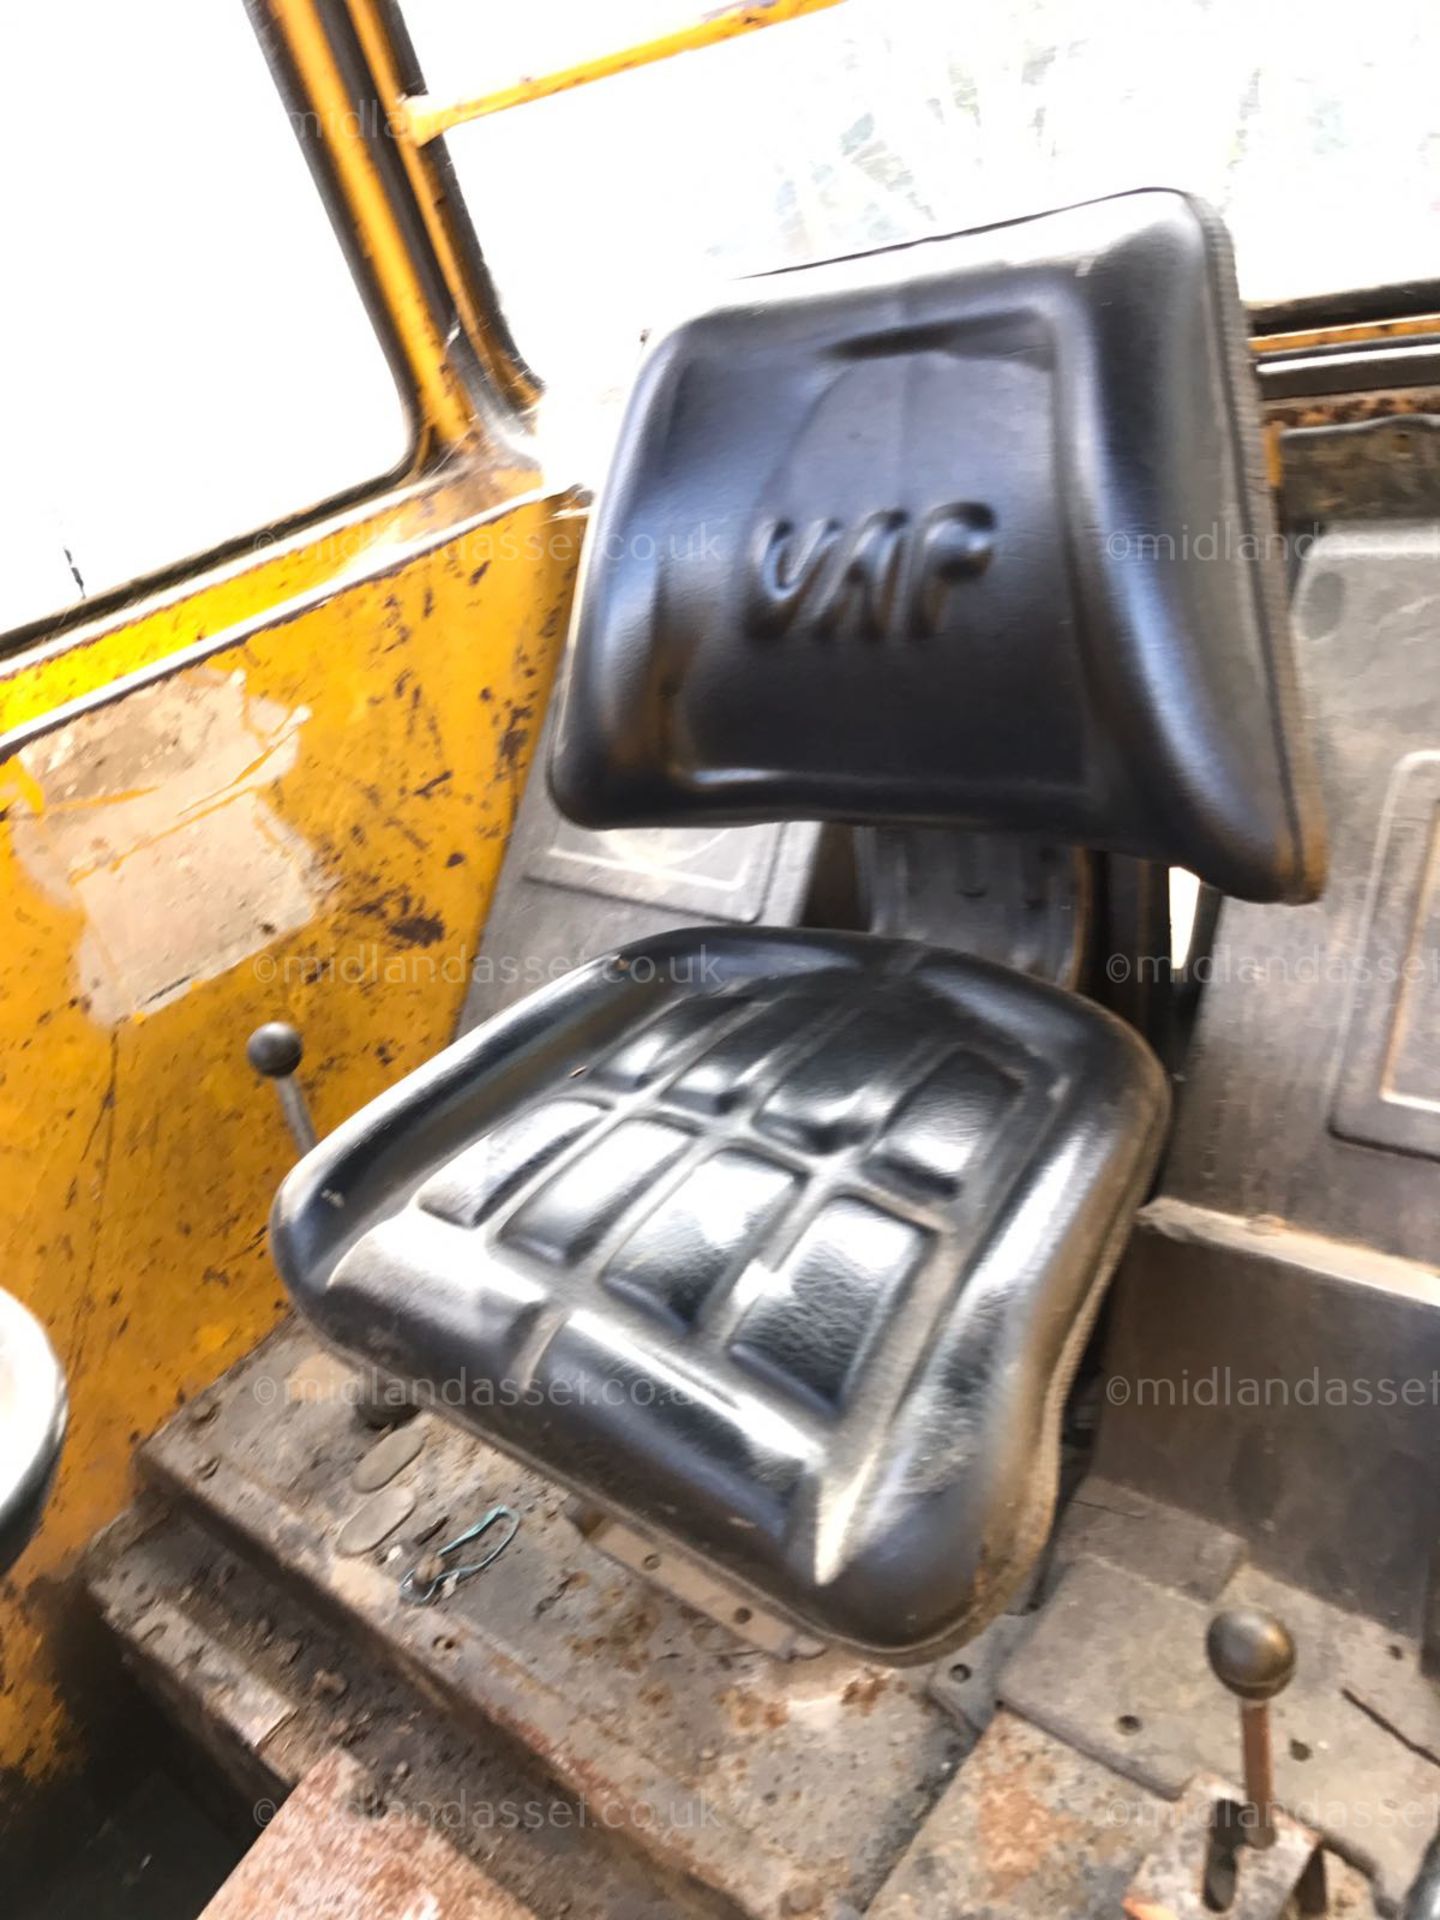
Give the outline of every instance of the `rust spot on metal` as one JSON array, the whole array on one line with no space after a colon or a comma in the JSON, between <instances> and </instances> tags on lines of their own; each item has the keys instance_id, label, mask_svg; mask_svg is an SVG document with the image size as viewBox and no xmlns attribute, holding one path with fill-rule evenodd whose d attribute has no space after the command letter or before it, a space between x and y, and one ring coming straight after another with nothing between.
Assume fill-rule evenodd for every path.
<instances>
[{"instance_id":1,"label":"rust spot on metal","mask_svg":"<svg viewBox=\"0 0 1440 1920\"><path fill-rule=\"evenodd\" d=\"M747 1689L731 1687L726 1689L719 1695L717 1703L727 1711L733 1724L742 1731L750 1731L761 1727L774 1731L784 1726L790 1718L788 1703L782 1698L760 1694Z\"/></svg>"},{"instance_id":2,"label":"rust spot on metal","mask_svg":"<svg viewBox=\"0 0 1440 1920\"><path fill-rule=\"evenodd\" d=\"M1270 430L1279 441L1284 484L1283 506L1290 523L1324 522L1333 518L1432 519L1440 505L1440 390L1424 395L1384 393L1347 397L1330 416L1316 409L1300 413L1295 424Z\"/></svg>"},{"instance_id":3,"label":"rust spot on metal","mask_svg":"<svg viewBox=\"0 0 1440 1920\"><path fill-rule=\"evenodd\" d=\"M416 913L406 915L390 923L390 933L401 946L426 948L437 944L445 938L446 930L443 920L437 915Z\"/></svg>"},{"instance_id":4,"label":"rust spot on metal","mask_svg":"<svg viewBox=\"0 0 1440 1920\"><path fill-rule=\"evenodd\" d=\"M867 1715L872 1712L877 1701L888 1685L887 1676L877 1671L859 1675L847 1684L841 1695L841 1705L854 1708Z\"/></svg>"},{"instance_id":5,"label":"rust spot on metal","mask_svg":"<svg viewBox=\"0 0 1440 1920\"><path fill-rule=\"evenodd\" d=\"M528 705L511 705L508 723L497 744L498 771L508 777L530 740L531 730L527 723L533 718L533 708Z\"/></svg>"},{"instance_id":6,"label":"rust spot on metal","mask_svg":"<svg viewBox=\"0 0 1440 1920\"><path fill-rule=\"evenodd\" d=\"M598 1657L614 1660L629 1673L641 1673L647 1669L649 1662L645 1644L656 1629L657 1617L643 1601L627 1607L614 1624L601 1634L581 1637L571 1641L572 1650L582 1659Z\"/></svg>"},{"instance_id":7,"label":"rust spot on metal","mask_svg":"<svg viewBox=\"0 0 1440 1920\"><path fill-rule=\"evenodd\" d=\"M318 1912L342 1920L439 1920L440 1915L466 1915L468 1920L533 1920L533 1911L502 1890L482 1869L456 1852L440 1834L411 1816L387 1809L384 1797L353 1760L338 1753L327 1756L303 1779L205 1911L201 1920L244 1920L261 1913L273 1920L304 1920Z\"/></svg>"},{"instance_id":8,"label":"rust spot on metal","mask_svg":"<svg viewBox=\"0 0 1440 1920\"><path fill-rule=\"evenodd\" d=\"M1284 428L1324 427L1412 414L1416 415L1440 413L1440 389L1429 387L1382 390L1326 396L1308 396L1302 399L1268 402L1263 410L1266 421Z\"/></svg>"},{"instance_id":9,"label":"rust spot on metal","mask_svg":"<svg viewBox=\"0 0 1440 1920\"><path fill-rule=\"evenodd\" d=\"M978 1806L979 1845L988 1866L990 1880L1001 1897L1027 1882L1033 1873L1036 1859L1044 1852L1087 1837L1085 1828L1039 1796L1050 1779L1044 1760L1032 1761L1032 1771L994 1778Z\"/></svg>"}]
</instances>

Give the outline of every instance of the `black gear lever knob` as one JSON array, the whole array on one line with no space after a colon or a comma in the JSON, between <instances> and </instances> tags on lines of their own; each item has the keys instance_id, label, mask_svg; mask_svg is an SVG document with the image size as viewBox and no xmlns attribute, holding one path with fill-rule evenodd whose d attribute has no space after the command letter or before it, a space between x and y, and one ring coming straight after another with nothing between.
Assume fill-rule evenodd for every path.
<instances>
[{"instance_id":1,"label":"black gear lever knob","mask_svg":"<svg viewBox=\"0 0 1440 1920\"><path fill-rule=\"evenodd\" d=\"M303 1057L303 1041L297 1028L285 1022L273 1021L259 1026L250 1036L246 1050L249 1063L259 1075L269 1078L291 1077L297 1070Z\"/></svg>"},{"instance_id":2,"label":"black gear lever knob","mask_svg":"<svg viewBox=\"0 0 1440 1920\"><path fill-rule=\"evenodd\" d=\"M303 1056L303 1043L299 1031L287 1022L273 1021L261 1025L251 1034L246 1047L247 1059L256 1073L275 1082L284 1118L302 1156L315 1145L317 1137L303 1091L295 1077Z\"/></svg>"}]
</instances>

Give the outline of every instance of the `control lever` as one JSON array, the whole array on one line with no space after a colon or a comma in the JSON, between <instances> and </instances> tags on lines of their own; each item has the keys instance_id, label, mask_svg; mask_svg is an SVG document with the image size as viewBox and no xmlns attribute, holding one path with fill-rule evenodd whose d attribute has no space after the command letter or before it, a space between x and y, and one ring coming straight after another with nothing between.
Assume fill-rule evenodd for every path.
<instances>
[{"instance_id":1,"label":"control lever","mask_svg":"<svg viewBox=\"0 0 1440 1920\"><path fill-rule=\"evenodd\" d=\"M257 1074L274 1082L286 1124L302 1157L314 1147L318 1138L302 1087L295 1076L303 1058L303 1041L298 1029L287 1022L271 1021L256 1028L245 1046L249 1063ZM419 1408L393 1383L372 1370L355 1403L356 1415L364 1425L376 1428L394 1426L413 1417Z\"/></svg>"},{"instance_id":2,"label":"control lever","mask_svg":"<svg viewBox=\"0 0 1440 1920\"><path fill-rule=\"evenodd\" d=\"M1240 1702L1244 1782L1248 1805L1245 1822L1248 1844L1260 1849L1270 1848L1276 1839L1274 1782L1269 1703L1282 1692L1295 1675L1296 1645L1287 1628L1271 1614L1252 1606L1224 1610L1212 1619L1205 1639L1210 1665L1217 1678Z\"/></svg>"},{"instance_id":3,"label":"control lever","mask_svg":"<svg viewBox=\"0 0 1440 1920\"><path fill-rule=\"evenodd\" d=\"M1318 1920L1330 1911L1322 1836L1276 1806L1269 1706L1295 1676L1296 1642L1284 1624L1262 1609L1244 1606L1222 1611L1211 1620L1205 1640L1211 1671L1240 1703L1244 1782L1242 1802L1226 1779L1202 1771L1188 1781L1165 1832L1141 1862L1124 1896L1123 1911L1128 1920L1204 1920L1221 1913L1235 1920Z\"/></svg>"},{"instance_id":4,"label":"control lever","mask_svg":"<svg viewBox=\"0 0 1440 1920\"><path fill-rule=\"evenodd\" d=\"M295 1076L303 1056L303 1043L299 1030L287 1023L273 1020L258 1027L247 1041L246 1053L250 1064L257 1074L274 1082L284 1118L302 1157L316 1145L317 1136L304 1093Z\"/></svg>"}]
</instances>

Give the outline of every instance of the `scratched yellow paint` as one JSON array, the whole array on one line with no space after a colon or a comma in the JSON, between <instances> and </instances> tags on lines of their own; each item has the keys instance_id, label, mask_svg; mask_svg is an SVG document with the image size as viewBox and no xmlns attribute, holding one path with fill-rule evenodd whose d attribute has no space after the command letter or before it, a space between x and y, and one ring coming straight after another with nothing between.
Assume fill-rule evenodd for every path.
<instances>
[{"instance_id":1,"label":"scratched yellow paint","mask_svg":"<svg viewBox=\"0 0 1440 1920\"><path fill-rule=\"evenodd\" d=\"M133 612L86 622L60 623L31 648L0 664L0 731L9 729L220 633L263 612L273 612L324 590L348 572L358 579L384 565L387 553L402 553L534 484L534 473L470 462L357 505L277 542L264 534L227 562L144 600Z\"/></svg>"},{"instance_id":2,"label":"scratched yellow paint","mask_svg":"<svg viewBox=\"0 0 1440 1920\"><path fill-rule=\"evenodd\" d=\"M0 747L0 896L7 909L0 978L0 1274L49 1327L69 1376L73 1421L60 1476L41 1534L0 1590L0 1780L35 1782L64 1769L76 1750L54 1638L81 1549L128 1496L133 1445L270 1328L284 1304L263 1243L268 1200L293 1155L268 1088L257 1085L242 1056L246 1035L263 1018L291 1017L306 1035L306 1084L323 1131L449 1040L511 824L566 622L581 530L573 502L558 499L505 506L374 576L355 577L321 602L252 626L198 660L192 648L164 666L200 700L217 676L243 672L247 694L303 714L293 765L265 790L264 805L309 849L322 880L316 919L213 978L201 978L156 1010L107 1027L78 989L83 910L38 883L16 854L16 830L46 799L10 733ZM64 684L64 660L9 677L10 722L46 706ZM183 915L190 906L180 879L163 911ZM125 697L109 709L123 731Z\"/></svg>"}]
</instances>

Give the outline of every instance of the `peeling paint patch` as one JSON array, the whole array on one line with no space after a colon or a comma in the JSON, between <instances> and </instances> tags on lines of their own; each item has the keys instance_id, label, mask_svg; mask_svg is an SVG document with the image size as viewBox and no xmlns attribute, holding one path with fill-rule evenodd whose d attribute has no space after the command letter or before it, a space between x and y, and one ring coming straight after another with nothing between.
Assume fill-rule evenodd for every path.
<instances>
[{"instance_id":1,"label":"peeling paint patch","mask_svg":"<svg viewBox=\"0 0 1440 1920\"><path fill-rule=\"evenodd\" d=\"M324 870L306 842L275 812L265 791L294 769L306 710L247 694L245 674L200 667L87 714L26 747L5 774L14 794L9 814L18 858L51 899L82 912L86 923L76 954L77 983L94 1019L107 1027L165 1006L198 982L223 974L313 920L328 886Z\"/></svg>"}]
</instances>

